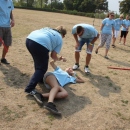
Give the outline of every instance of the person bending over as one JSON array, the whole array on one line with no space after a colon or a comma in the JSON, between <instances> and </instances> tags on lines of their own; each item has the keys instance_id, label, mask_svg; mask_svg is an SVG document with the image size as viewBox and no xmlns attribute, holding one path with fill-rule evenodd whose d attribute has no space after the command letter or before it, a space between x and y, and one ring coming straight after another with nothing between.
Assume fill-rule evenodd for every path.
<instances>
[{"instance_id":1,"label":"person bending over","mask_svg":"<svg viewBox=\"0 0 130 130\"><path fill-rule=\"evenodd\" d=\"M60 53L63 43L63 39L65 36L67 32L65 28L63 26L59 26L54 29L49 27L47 27L37 30L34 31L29 34L26 40L26 46L32 57L34 62L34 66L35 70L33 75L32 75L31 79L25 89L25 92L33 96L35 96L34 97L38 103L43 104L42 99L42 97L40 93L35 90L36 86L39 82L43 82L43 78L48 68L49 54L50 51L50 57L55 60L59 60L60 59L58 55Z\"/></svg>"},{"instance_id":2,"label":"person bending over","mask_svg":"<svg viewBox=\"0 0 130 130\"><path fill-rule=\"evenodd\" d=\"M78 24L74 25L72 29L72 33L76 43L75 48L75 64L73 66L73 70L75 70L79 68L79 65L80 53L84 44L86 43L86 48L87 46L86 53L87 53L86 58L85 67L84 69L85 73L89 74L90 72L89 68L89 64L91 59L92 52L94 45L95 41L98 39L99 35L97 30L92 26L88 24Z\"/></svg>"}]
</instances>

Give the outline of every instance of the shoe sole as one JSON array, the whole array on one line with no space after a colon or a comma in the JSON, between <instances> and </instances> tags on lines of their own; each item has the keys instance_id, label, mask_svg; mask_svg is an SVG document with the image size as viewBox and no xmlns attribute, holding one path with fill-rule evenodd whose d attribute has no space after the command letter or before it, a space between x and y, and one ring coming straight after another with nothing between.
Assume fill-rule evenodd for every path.
<instances>
[{"instance_id":1,"label":"shoe sole","mask_svg":"<svg viewBox=\"0 0 130 130\"><path fill-rule=\"evenodd\" d=\"M61 113L59 112L57 112L53 110L46 106L43 107L52 113L57 115L61 115Z\"/></svg>"},{"instance_id":2,"label":"shoe sole","mask_svg":"<svg viewBox=\"0 0 130 130\"><path fill-rule=\"evenodd\" d=\"M71 68L74 70L78 70L79 68L80 67L76 68L77 69Z\"/></svg>"},{"instance_id":3,"label":"shoe sole","mask_svg":"<svg viewBox=\"0 0 130 130\"><path fill-rule=\"evenodd\" d=\"M92 74L89 72L85 72L85 74L90 75L88 74Z\"/></svg>"},{"instance_id":4,"label":"shoe sole","mask_svg":"<svg viewBox=\"0 0 130 130\"><path fill-rule=\"evenodd\" d=\"M106 59L110 59L108 57L104 57Z\"/></svg>"},{"instance_id":5,"label":"shoe sole","mask_svg":"<svg viewBox=\"0 0 130 130\"><path fill-rule=\"evenodd\" d=\"M36 100L39 104L43 104L43 102L38 99L36 95L33 95Z\"/></svg>"}]
</instances>

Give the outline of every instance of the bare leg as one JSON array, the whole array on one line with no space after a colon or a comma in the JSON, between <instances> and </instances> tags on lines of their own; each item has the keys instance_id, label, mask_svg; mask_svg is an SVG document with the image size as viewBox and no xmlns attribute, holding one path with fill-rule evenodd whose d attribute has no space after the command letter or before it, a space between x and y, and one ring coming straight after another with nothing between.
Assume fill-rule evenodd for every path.
<instances>
[{"instance_id":1,"label":"bare leg","mask_svg":"<svg viewBox=\"0 0 130 130\"><path fill-rule=\"evenodd\" d=\"M49 102L53 102L54 100L54 98L64 98L68 96L68 95L67 91L58 84L57 80L54 75L51 75L46 78L46 83L50 85L49 86L53 87L52 88L50 91L50 93L41 94L44 96L42 97L45 97L49 98L48 101Z\"/></svg>"},{"instance_id":2,"label":"bare leg","mask_svg":"<svg viewBox=\"0 0 130 130\"><path fill-rule=\"evenodd\" d=\"M91 54L87 54L86 59L86 66L88 66L90 62L91 58Z\"/></svg>"},{"instance_id":3,"label":"bare leg","mask_svg":"<svg viewBox=\"0 0 130 130\"><path fill-rule=\"evenodd\" d=\"M75 51L75 59L76 63L79 63L80 53Z\"/></svg>"},{"instance_id":4,"label":"bare leg","mask_svg":"<svg viewBox=\"0 0 130 130\"><path fill-rule=\"evenodd\" d=\"M2 59L4 59L8 51L9 47L10 46L6 46L6 50L5 48L3 48Z\"/></svg>"},{"instance_id":5,"label":"bare leg","mask_svg":"<svg viewBox=\"0 0 130 130\"><path fill-rule=\"evenodd\" d=\"M116 38L114 37L113 36L113 41L112 45L115 45Z\"/></svg>"},{"instance_id":6,"label":"bare leg","mask_svg":"<svg viewBox=\"0 0 130 130\"><path fill-rule=\"evenodd\" d=\"M106 57L108 53L108 49L106 49L105 51L105 55Z\"/></svg>"},{"instance_id":7,"label":"bare leg","mask_svg":"<svg viewBox=\"0 0 130 130\"><path fill-rule=\"evenodd\" d=\"M123 43L125 46L126 38L124 38L124 39L124 43Z\"/></svg>"}]
</instances>

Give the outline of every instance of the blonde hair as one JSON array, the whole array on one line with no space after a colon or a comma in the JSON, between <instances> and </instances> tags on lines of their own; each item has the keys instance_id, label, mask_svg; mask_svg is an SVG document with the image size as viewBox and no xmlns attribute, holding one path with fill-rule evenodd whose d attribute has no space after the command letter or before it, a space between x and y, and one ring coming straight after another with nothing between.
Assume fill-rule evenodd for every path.
<instances>
[{"instance_id":1,"label":"blonde hair","mask_svg":"<svg viewBox=\"0 0 130 130\"><path fill-rule=\"evenodd\" d=\"M65 28L66 27L60 26L59 26L55 28L58 32L62 34L63 36L67 34L67 32Z\"/></svg>"}]
</instances>

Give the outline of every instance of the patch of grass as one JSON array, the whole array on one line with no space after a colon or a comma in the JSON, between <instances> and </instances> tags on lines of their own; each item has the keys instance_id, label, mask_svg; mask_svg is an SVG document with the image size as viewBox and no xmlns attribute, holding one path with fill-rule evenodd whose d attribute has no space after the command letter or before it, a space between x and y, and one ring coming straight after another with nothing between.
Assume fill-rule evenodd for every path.
<instances>
[{"instance_id":1,"label":"patch of grass","mask_svg":"<svg viewBox=\"0 0 130 130\"><path fill-rule=\"evenodd\" d=\"M117 112L117 116L120 117L123 115L119 112Z\"/></svg>"},{"instance_id":2,"label":"patch of grass","mask_svg":"<svg viewBox=\"0 0 130 130\"><path fill-rule=\"evenodd\" d=\"M122 103L127 104L128 104L128 100L121 100Z\"/></svg>"},{"instance_id":3,"label":"patch of grass","mask_svg":"<svg viewBox=\"0 0 130 130\"><path fill-rule=\"evenodd\" d=\"M36 102L32 101L31 104L36 104Z\"/></svg>"},{"instance_id":4,"label":"patch of grass","mask_svg":"<svg viewBox=\"0 0 130 130\"><path fill-rule=\"evenodd\" d=\"M21 105L18 105L19 108L23 108L25 106Z\"/></svg>"},{"instance_id":5,"label":"patch of grass","mask_svg":"<svg viewBox=\"0 0 130 130\"><path fill-rule=\"evenodd\" d=\"M117 73L113 73L113 75L119 75Z\"/></svg>"},{"instance_id":6,"label":"patch of grass","mask_svg":"<svg viewBox=\"0 0 130 130\"><path fill-rule=\"evenodd\" d=\"M53 121L55 119L54 115L50 115L47 117L51 120L49 121Z\"/></svg>"},{"instance_id":7,"label":"patch of grass","mask_svg":"<svg viewBox=\"0 0 130 130\"><path fill-rule=\"evenodd\" d=\"M105 78L110 79L109 76L105 76Z\"/></svg>"},{"instance_id":8,"label":"patch of grass","mask_svg":"<svg viewBox=\"0 0 130 130\"><path fill-rule=\"evenodd\" d=\"M0 116L1 114L0 119L7 121L13 121L17 119L18 118L23 118L21 117L26 116L26 112L24 111L20 112L16 112L11 110L6 106L5 105L1 111L0 112Z\"/></svg>"},{"instance_id":9,"label":"patch of grass","mask_svg":"<svg viewBox=\"0 0 130 130\"><path fill-rule=\"evenodd\" d=\"M113 84L111 82L108 84L110 88L111 86L112 88Z\"/></svg>"},{"instance_id":10,"label":"patch of grass","mask_svg":"<svg viewBox=\"0 0 130 130\"><path fill-rule=\"evenodd\" d=\"M0 88L0 90L4 89L5 88Z\"/></svg>"}]
</instances>

